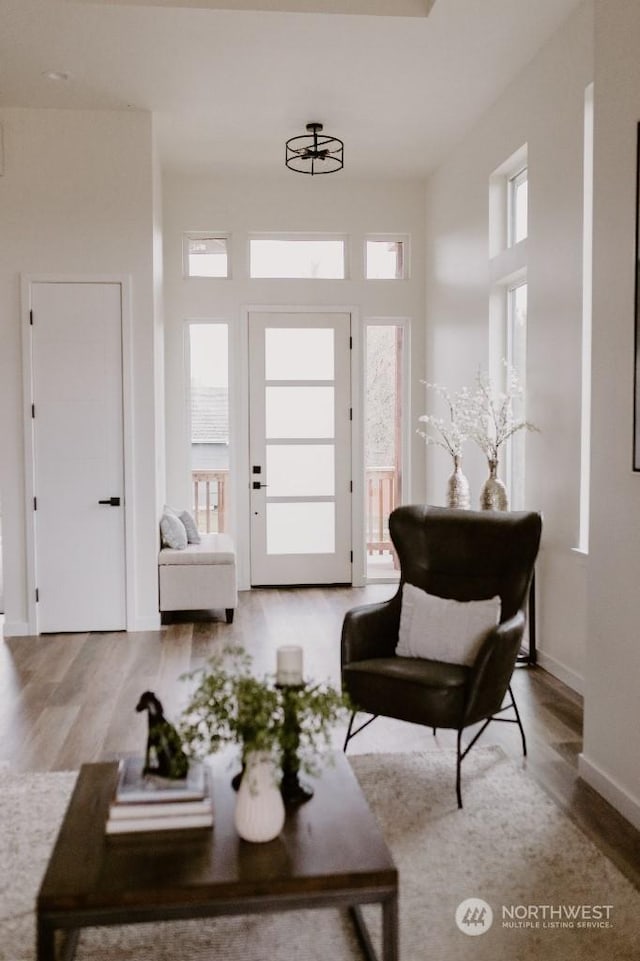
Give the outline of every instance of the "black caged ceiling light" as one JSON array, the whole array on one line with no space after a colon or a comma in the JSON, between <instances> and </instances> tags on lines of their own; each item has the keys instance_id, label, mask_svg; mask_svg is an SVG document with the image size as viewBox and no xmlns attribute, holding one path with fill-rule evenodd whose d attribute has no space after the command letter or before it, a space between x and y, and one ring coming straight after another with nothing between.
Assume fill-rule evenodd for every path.
<instances>
[{"instance_id":1,"label":"black caged ceiling light","mask_svg":"<svg viewBox=\"0 0 640 961\"><path fill-rule=\"evenodd\" d=\"M344 165L344 146L343 141L330 135L322 134L323 127L321 123L315 122L306 124L307 134L290 138L286 143L285 165L293 171L311 175L332 173L342 169Z\"/></svg>"}]
</instances>

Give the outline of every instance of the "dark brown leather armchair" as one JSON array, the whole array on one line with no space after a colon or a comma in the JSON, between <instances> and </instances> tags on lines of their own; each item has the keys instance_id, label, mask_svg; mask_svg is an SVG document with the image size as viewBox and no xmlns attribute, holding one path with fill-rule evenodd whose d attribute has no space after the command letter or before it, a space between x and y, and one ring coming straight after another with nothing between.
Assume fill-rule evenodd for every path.
<instances>
[{"instance_id":1,"label":"dark brown leather armchair","mask_svg":"<svg viewBox=\"0 0 640 961\"><path fill-rule=\"evenodd\" d=\"M458 806L462 807L460 772L462 760L492 719L518 723L526 755L526 739L510 682L524 633L528 594L541 535L541 517L538 513L520 512L470 511L424 506L402 506L390 514L390 534L400 562L401 578L398 593L386 602L354 608L345 616L342 633L342 684L356 709L352 713L344 746L345 752L350 739L380 715L438 728L457 730L456 786ZM488 634L471 666L421 658L397 656L395 650L398 640L403 584L407 582L436 596L462 601L479 600L501 596L501 622ZM479 722L485 723L462 751L462 730ZM374 715L354 730L354 721L358 710ZM497 716L512 708L516 717L508 718ZM512 699L504 705L507 691Z\"/></svg>"}]
</instances>

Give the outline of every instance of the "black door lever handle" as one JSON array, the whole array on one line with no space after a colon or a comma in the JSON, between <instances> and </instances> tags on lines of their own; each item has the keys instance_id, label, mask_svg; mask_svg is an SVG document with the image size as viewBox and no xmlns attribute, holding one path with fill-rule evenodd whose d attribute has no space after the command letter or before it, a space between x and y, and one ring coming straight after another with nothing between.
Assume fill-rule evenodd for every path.
<instances>
[{"instance_id":1,"label":"black door lever handle","mask_svg":"<svg viewBox=\"0 0 640 961\"><path fill-rule=\"evenodd\" d=\"M121 501L120 497L112 496L112 497L98 501L98 504L103 505L114 506L120 506Z\"/></svg>"}]
</instances>

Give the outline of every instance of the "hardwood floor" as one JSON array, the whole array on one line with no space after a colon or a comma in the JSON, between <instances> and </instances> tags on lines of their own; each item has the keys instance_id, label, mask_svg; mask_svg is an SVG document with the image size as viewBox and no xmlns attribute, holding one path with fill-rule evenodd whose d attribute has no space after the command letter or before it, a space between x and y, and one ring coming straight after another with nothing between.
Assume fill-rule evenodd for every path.
<instances>
[{"instance_id":1,"label":"hardwood floor","mask_svg":"<svg viewBox=\"0 0 640 961\"><path fill-rule=\"evenodd\" d=\"M190 683L181 676L203 665L207 658L226 643L242 644L253 657L256 674L275 672L277 646L293 642L304 646L305 676L339 683L339 640L343 615L350 607L386 598L395 591L394 585L373 585L362 589L265 589L242 593L233 625L226 625L222 611L218 620L181 615L157 632L48 635L7 639L0 643L0 759L19 772L75 769L83 762L111 759L121 752L142 751L146 735L146 719L134 711L140 692L150 688L161 698L168 718L176 717L185 701ZM640 890L640 834L578 776L578 756L582 747L582 698L540 668L518 667L512 683L527 734L529 755L523 760L518 732L509 725L491 724L480 743L501 745L507 754L529 771L544 789ZM435 737L422 727L380 718L353 741L348 753L436 750L455 751L455 734L440 730ZM336 745L342 747L343 731L336 731Z\"/></svg>"}]
</instances>

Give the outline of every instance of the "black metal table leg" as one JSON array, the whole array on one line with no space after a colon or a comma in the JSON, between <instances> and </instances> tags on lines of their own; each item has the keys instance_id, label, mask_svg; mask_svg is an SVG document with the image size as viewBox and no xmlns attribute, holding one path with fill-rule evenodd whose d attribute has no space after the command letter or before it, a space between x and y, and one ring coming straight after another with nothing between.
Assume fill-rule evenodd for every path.
<instances>
[{"instance_id":1,"label":"black metal table leg","mask_svg":"<svg viewBox=\"0 0 640 961\"><path fill-rule=\"evenodd\" d=\"M367 961L398 961L398 900L395 892L392 896L381 902L382 916L382 947L381 958L379 959L373 944L359 905L350 905L349 910L354 925L357 938Z\"/></svg>"},{"instance_id":2,"label":"black metal table leg","mask_svg":"<svg viewBox=\"0 0 640 961\"><path fill-rule=\"evenodd\" d=\"M399 949L398 900L397 895L395 892L391 897L382 904L382 961L398 961L399 955Z\"/></svg>"}]
</instances>

